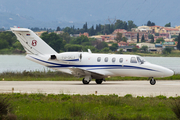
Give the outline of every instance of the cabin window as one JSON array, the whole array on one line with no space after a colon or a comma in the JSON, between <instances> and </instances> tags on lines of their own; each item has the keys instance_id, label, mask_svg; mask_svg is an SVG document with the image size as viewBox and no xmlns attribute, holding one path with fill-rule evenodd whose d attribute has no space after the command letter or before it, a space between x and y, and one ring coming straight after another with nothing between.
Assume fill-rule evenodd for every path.
<instances>
[{"instance_id":1,"label":"cabin window","mask_svg":"<svg viewBox=\"0 0 180 120\"><path fill-rule=\"evenodd\" d=\"M137 60L140 64L141 63L141 59L138 57L137 56Z\"/></svg>"},{"instance_id":2,"label":"cabin window","mask_svg":"<svg viewBox=\"0 0 180 120\"><path fill-rule=\"evenodd\" d=\"M114 56L112 59L112 62L115 62L116 58Z\"/></svg>"},{"instance_id":3,"label":"cabin window","mask_svg":"<svg viewBox=\"0 0 180 120\"><path fill-rule=\"evenodd\" d=\"M120 58L119 61L121 64L123 62L123 58Z\"/></svg>"},{"instance_id":4,"label":"cabin window","mask_svg":"<svg viewBox=\"0 0 180 120\"><path fill-rule=\"evenodd\" d=\"M130 62L133 63L137 63L137 61L135 57L131 57L131 58Z\"/></svg>"},{"instance_id":5,"label":"cabin window","mask_svg":"<svg viewBox=\"0 0 180 120\"><path fill-rule=\"evenodd\" d=\"M145 60L139 57L137 57L137 61L142 64L144 64Z\"/></svg>"},{"instance_id":6,"label":"cabin window","mask_svg":"<svg viewBox=\"0 0 180 120\"><path fill-rule=\"evenodd\" d=\"M101 57L98 57L97 60L99 63L101 61Z\"/></svg>"},{"instance_id":7,"label":"cabin window","mask_svg":"<svg viewBox=\"0 0 180 120\"><path fill-rule=\"evenodd\" d=\"M107 62L108 62L108 57L105 57L104 61Z\"/></svg>"}]
</instances>

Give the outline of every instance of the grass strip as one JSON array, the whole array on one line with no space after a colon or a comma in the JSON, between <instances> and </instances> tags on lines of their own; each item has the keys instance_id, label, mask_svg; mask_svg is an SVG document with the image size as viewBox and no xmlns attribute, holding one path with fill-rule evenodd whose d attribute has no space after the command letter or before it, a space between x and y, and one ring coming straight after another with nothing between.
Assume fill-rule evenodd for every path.
<instances>
[{"instance_id":1,"label":"grass strip","mask_svg":"<svg viewBox=\"0 0 180 120\"><path fill-rule=\"evenodd\" d=\"M116 95L98 95L100 96L94 95L72 95L60 94L56 95L52 94L43 94L39 93L35 94L27 94L13 93L11 94L0 94L0 97L4 97L8 98L10 102L14 109L13 108L12 114L16 115L18 120L31 120L35 119L42 120L81 120L79 119L88 120L142 120L146 119L147 120L157 120L161 119L172 120L170 119L176 120L176 114L172 111L174 111L173 107L176 105L175 101L180 101L180 97L173 97L167 98L161 95L156 97L142 97L144 96L132 97L131 93L123 97L119 97Z\"/></svg>"},{"instance_id":2,"label":"grass strip","mask_svg":"<svg viewBox=\"0 0 180 120\"><path fill-rule=\"evenodd\" d=\"M71 75L56 71L49 71L45 72L44 70L44 72L36 71L26 71L22 72L5 72L0 74L0 80L3 81L1 80L10 81L81 81L82 79L83 78L78 78ZM115 76L117 77L106 78L107 81L116 81L133 80L147 80L150 78L146 77L125 77ZM176 74L174 75L169 77L159 78L154 78L157 80L180 80L180 74Z\"/></svg>"}]
</instances>

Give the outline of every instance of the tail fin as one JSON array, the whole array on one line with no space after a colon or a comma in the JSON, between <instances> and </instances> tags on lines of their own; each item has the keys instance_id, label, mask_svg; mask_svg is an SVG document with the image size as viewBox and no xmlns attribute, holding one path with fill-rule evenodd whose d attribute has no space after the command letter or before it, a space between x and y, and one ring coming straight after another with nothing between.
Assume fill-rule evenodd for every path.
<instances>
[{"instance_id":1,"label":"tail fin","mask_svg":"<svg viewBox=\"0 0 180 120\"><path fill-rule=\"evenodd\" d=\"M58 53L54 50L46 43L38 36L32 31L30 29L22 28L11 28L12 32L17 36L17 38L20 42L26 51L27 53L34 54L42 54L40 55L49 54L54 54Z\"/></svg>"}]
</instances>

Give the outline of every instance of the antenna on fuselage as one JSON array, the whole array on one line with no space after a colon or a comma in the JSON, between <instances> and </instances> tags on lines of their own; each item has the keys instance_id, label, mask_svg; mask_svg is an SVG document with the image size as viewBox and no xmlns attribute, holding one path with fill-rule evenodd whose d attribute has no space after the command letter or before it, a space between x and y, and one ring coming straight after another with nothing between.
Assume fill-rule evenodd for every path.
<instances>
[{"instance_id":1,"label":"antenna on fuselage","mask_svg":"<svg viewBox=\"0 0 180 120\"><path fill-rule=\"evenodd\" d=\"M87 50L89 51L87 52L92 53L90 49Z\"/></svg>"}]
</instances>

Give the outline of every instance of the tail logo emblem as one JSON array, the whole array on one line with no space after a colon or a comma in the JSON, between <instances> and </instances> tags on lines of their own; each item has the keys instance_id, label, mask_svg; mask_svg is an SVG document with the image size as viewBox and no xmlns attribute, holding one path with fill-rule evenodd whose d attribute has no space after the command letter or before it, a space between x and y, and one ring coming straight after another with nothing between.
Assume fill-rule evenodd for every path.
<instances>
[{"instance_id":1,"label":"tail logo emblem","mask_svg":"<svg viewBox=\"0 0 180 120\"><path fill-rule=\"evenodd\" d=\"M32 46L36 46L37 45L37 41L36 40L32 40Z\"/></svg>"}]
</instances>

